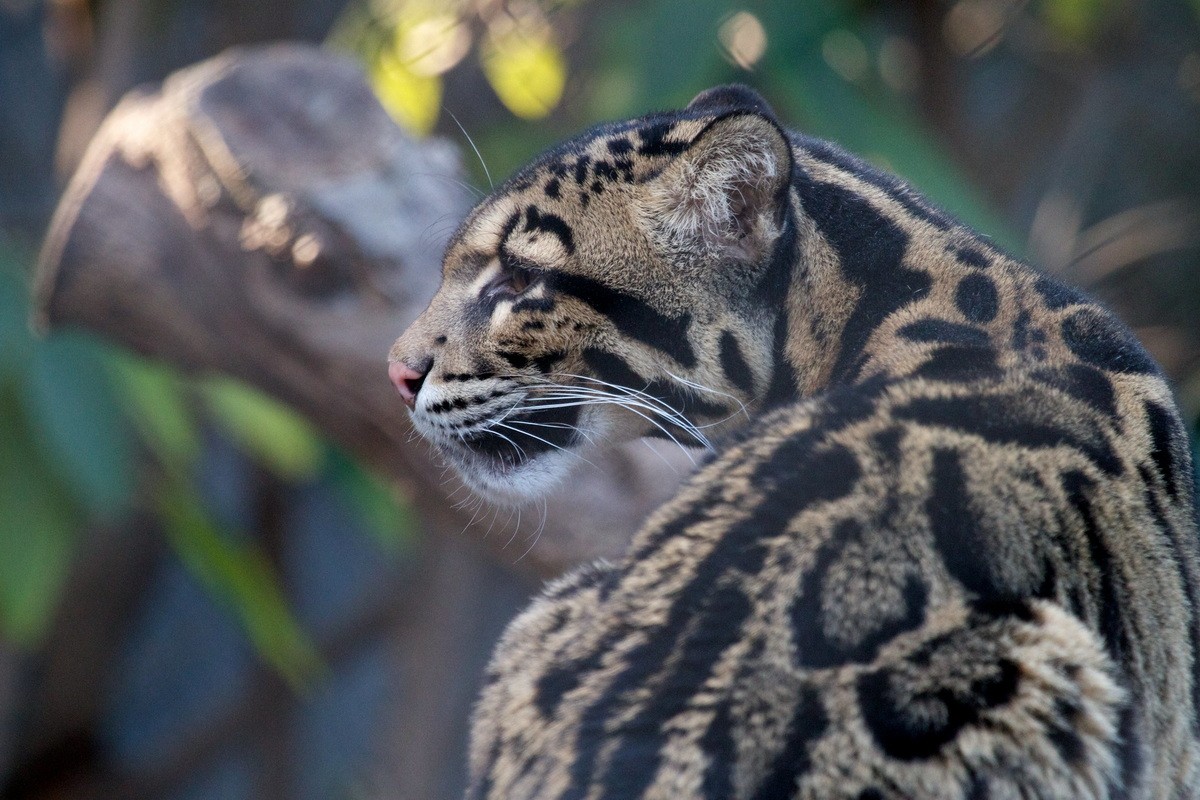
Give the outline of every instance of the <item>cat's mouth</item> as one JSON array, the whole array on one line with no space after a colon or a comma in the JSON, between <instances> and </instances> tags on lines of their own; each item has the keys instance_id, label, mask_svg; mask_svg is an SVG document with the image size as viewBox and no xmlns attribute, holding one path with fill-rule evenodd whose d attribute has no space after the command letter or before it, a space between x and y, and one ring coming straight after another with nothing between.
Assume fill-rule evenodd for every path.
<instances>
[{"instance_id":1,"label":"cat's mouth","mask_svg":"<svg viewBox=\"0 0 1200 800\"><path fill-rule=\"evenodd\" d=\"M502 415L489 424L463 435L441 440L439 444L443 453L470 488L477 493L497 502L519 502L541 496L568 472L583 437L578 428L580 409L574 405L559 406Z\"/></svg>"},{"instance_id":2,"label":"cat's mouth","mask_svg":"<svg viewBox=\"0 0 1200 800\"><path fill-rule=\"evenodd\" d=\"M544 453L554 450L566 450L575 444L579 414L577 405L510 414L500 418L487 427L476 431L460 439L461 447L481 459L492 464L500 471L510 470Z\"/></svg>"}]
</instances>

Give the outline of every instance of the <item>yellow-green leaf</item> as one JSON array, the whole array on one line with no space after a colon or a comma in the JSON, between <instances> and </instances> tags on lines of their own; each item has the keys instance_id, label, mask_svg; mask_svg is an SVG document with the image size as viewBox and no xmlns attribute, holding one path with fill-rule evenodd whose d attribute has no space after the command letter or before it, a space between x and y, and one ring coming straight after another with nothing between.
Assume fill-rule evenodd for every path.
<instances>
[{"instance_id":1,"label":"yellow-green leaf","mask_svg":"<svg viewBox=\"0 0 1200 800\"><path fill-rule=\"evenodd\" d=\"M234 380L215 378L204 381L201 392L216 420L247 452L281 477L292 480L308 479L314 476L321 466L324 452L321 441L310 424L293 411L258 391Z\"/></svg>"},{"instance_id":2,"label":"yellow-green leaf","mask_svg":"<svg viewBox=\"0 0 1200 800\"><path fill-rule=\"evenodd\" d=\"M371 84L382 105L399 124L414 134L425 135L431 131L439 115L442 90L441 78L436 75L421 75L399 58L395 52L389 49L383 49L378 54L370 72Z\"/></svg>"},{"instance_id":3,"label":"yellow-green leaf","mask_svg":"<svg viewBox=\"0 0 1200 800\"><path fill-rule=\"evenodd\" d=\"M266 555L252 543L239 541L222 533L206 513L193 489L180 476L169 473L160 490L159 509L171 545L184 564L210 591L232 608L261 657L297 691L312 685L326 670L318 651L289 608L280 579Z\"/></svg>"},{"instance_id":4,"label":"yellow-green leaf","mask_svg":"<svg viewBox=\"0 0 1200 800\"><path fill-rule=\"evenodd\" d=\"M35 346L22 392L26 417L36 434L36 441L51 467L66 481L71 490L92 512L111 517L123 510L131 497L135 483L136 455L131 429L122 414L104 365L109 351L88 336L73 332L59 332Z\"/></svg>"},{"instance_id":5,"label":"yellow-green leaf","mask_svg":"<svg viewBox=\"0 0 1200 800\"><path fill-rule=\"evenodd\" d=\"M0 524L0 632L6 640L25 647L35 647L44 636L60 596L74 548L78 515L63 486L49 471L32 442L13 397L0 388L0 506L4 521Z\"/></svg>"},{"instance_id":6,"label":"yellow-green leaf","mask_svg":"<svg viewBox=\"0 0 1200 800\"><path fill-rule=\"evenodd\" d=\"M21 373L26 367L33 349L33 344L27 327L28 311L28 288L25 282L22 262L28 257L4 239L0 230L0 379Z\"/></svg>"},{"instance_id":7,"label":"yellow-green leaf","mask_svg":"<svg viewBox=\"0 0 1200 800\"><path fill-rule=\"evenodd\" d=\"M358 512L377 541L388 550L395 551L413 542L419 529L419 523L413 510L387 483L338 451L333 451L327 474L337 489Z\"/></svg>"},{"instance_id":8,"label":"yellow-green leaf","mask_svg":"<svg viewBox=\"0 0 1200 800\"><path fill-rule=\"evenodd\" d=\"M1110 7L1110 0L1045 0L1042 9L1043 16L1049 25L1065 38L1076 41L1083 41L1091 38L1096 31L1103 15Z\"/></svg>"},{"instance_id":9,"label":"yellow-green leaf","mask_svg":"<svg viewBox=\"0 0 1200 800\"><path fill-rule=\"evenodd\" d=\"M181 468L192 464L200 454L201 444L194 415L188 410L185 383L173 369L122 352L114 355L111 361L111 370L127 413L144 441L162 462Z\"/></svg>"},{"instance_id":10,"label":"yellow-green leaf","mask_svg":"<svg viewBox=\"0 0 1200 800\"><path fill-rule=\"evenodd\" d=\"M488 34L481 55L483 69L491 86L505 106L517 116L527 119L537 119L545 116L556 107L561 99L566 79L566 64L562 53L550 38L549 32L528 32L517 28L501 34Z\"/></svg>"}]
</instances>

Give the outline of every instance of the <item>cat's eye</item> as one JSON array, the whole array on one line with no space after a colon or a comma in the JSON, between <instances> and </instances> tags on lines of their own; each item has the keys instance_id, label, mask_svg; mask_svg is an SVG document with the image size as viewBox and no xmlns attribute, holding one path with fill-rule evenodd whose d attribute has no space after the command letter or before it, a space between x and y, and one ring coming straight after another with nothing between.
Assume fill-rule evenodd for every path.
<instances>
[{"instance_id":1,"label":"cat's eye","mask_svg":"<svg viewBox=\"0 0 1200 800\"><path fill-rule=\"evenodd\" d=\"M500 260L500 271L487 286L486 293L489 297L505 294L520 294L527 290L537 277L537 272L517 259L507 256L502 256Z\"/></svg>"},{"instance_id":2,"label":"cat's eye","mask_svg":"<svg viewBox=\"0 0 1200 800\"><path fill-rule=\"evenodd\" d=\"M513 267L509 273L507 284L510 289L517 294L525 291L533 281L534 277L532 270L522 267Z\"/></svg>"}]
</instances>

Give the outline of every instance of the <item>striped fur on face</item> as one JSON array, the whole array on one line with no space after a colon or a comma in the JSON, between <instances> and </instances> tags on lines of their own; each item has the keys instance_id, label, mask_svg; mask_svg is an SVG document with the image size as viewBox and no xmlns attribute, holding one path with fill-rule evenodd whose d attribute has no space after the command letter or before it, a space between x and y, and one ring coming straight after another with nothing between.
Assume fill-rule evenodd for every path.
<instances>
[{"instance_id":1,"label":"striped fur on face","mask_svg":"<svg viewBox=\"0 0 1200 800\"><path fill-rule=\"evenodd\" d=\"M539 495L569 471L592 445L654 435L688 448L707 447L718 433L743 423L763 401L775 372L773 351L778 315L770 295L782 290L774 255L787 240L778 206L791 174L791 157L782 131L762 117L739 115L723 120L706 111L684 120L653 117L598 129L549 153L511 179L472 213L454 238L444 261L442 285L429 307L393 346L390 357L426 374L411 414L418 431L442 450L474 490L496 501L521 500Z\"/></svg>"}]
</instances>

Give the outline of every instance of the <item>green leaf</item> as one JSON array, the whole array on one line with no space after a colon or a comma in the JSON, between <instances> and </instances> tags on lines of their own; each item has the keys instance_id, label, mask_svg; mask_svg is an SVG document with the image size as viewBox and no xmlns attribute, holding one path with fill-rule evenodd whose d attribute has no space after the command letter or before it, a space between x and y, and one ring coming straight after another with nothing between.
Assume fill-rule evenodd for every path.
<instances>
[{"instance_id":1,"label":"green leaf","mask_svg":"<svg viewBox=\"0 0 1200 800\"><path fill-rule=\"evenodd\" d=\"M6 242L0 233L0 378L17 375L23 372L32 353L33 342L27 326L28 308L28 289L23 278L22 255L14 246Z\"/></svg>"},{"instance_id":2,"label":"green leaf","mask_svg":"<svg viewBox=\"0 0 1200 800\"><path fill-rule=\"evenodd\" d=\"M1098 28L1104 14L1108 11L1111 4L1110 0L1042 0L1042 15L1048 24L1052 28L1062 37L1076 41L1084 41L1092 38Z\"/></svg>"},{"instance_id":3,"label":"green leaf","mask_svg":"<svg viewBox=\"0 0 1200 800\"><path fill-rule=\"evenodd\" d=\"M216 596L226 602L237 616L261 657L297 691L304 691L326 672L326 668L315 646L290 610L278 575L266 555L251 543L238 541L222 533L205 512L193 488L178 476L167 477L160 491L159 508L171 546L192 573Z\"/></svg>"},{"instance_id":4,"label":"green leaf","mask_svg":"<svg viewBox=\"0 0 1200 800\"><path fill-rule=\"evenodd\" d=\"M262 393L239 382L222 378L212 378L201 383L201 393L215 419L247 452L278 475L289 480L311 479L321 466L323 451L321 442L311 425L293 411Z\"/></svg>"},{"instance_id":5,"label":"green leaf","mask_svg":"<svg viewBox=\"0 0 1200 800\"><path fill-rule=\"evenodd\" d=\"M0 528L0 632L7 640L24 647L35 647L46 633L67 575L78 523L78 514L68 493L47 467L28 434L16 397L9 392L0 391L0 512L4 520Z\"/></svg>"},{"instance_id":6,"label":"green leaf","mask_svg":"<svg viewBox=\"0 0 1200 800\"><path fill-rule=\"evenodd\" d=\"M735 9L720 0L673 0L669 2L631 4L597 35L603 38L596 50L605 60L601 74L617 75L616 93L607 98L603 95L613 91L613 87L600 87L596 112L603 117L621 117L655 108L675 107L685 104L699 91L721 81L721 70L727 66L717 45L717 32L722 16ZM804 14L791 14L798 19L806 19L810 11L806 8ZM654 36L647 36L646 31L654 31Z\"/></svg>"},{"instance_id":7,"label":"green leaf","mask_svg":"<svg viewBox=\"0 0 1200 800\"><path fill-rule=\"evenodd\" d=\"M336 489L361 516L378 542L389 551L397 551L413 542L419 529L417 517L409 505L401 500L397 493L383 481L337 450L331 453L328 473Z\"/></svg>"},{"instance_id":8,"label":"green leaf","mask_svg":"<svg viewBox=\"0 0 1200 800\"><path fill-rule=\"evenodd\" d=\"M105 366L108 353L93 340L81 334L61 333L35 346L24 394L25 410L48 460L90 511L110 517L126 507L134 486L136 459L131 432L116 401Z\"/></svg>"},{"instance_id":9,"label":"green leaf","mask_svg":"<svg viewBox=\"0 0 1200 800\"><path fill-rule=\"evenodd\" d=\"M186 383L174 370L124 352L114 355L109 365L128 416L147 445L163 463L184 469L198 458L201 448L200 436L194 415L188 407Z\"/></svg>"}]
</instances>

